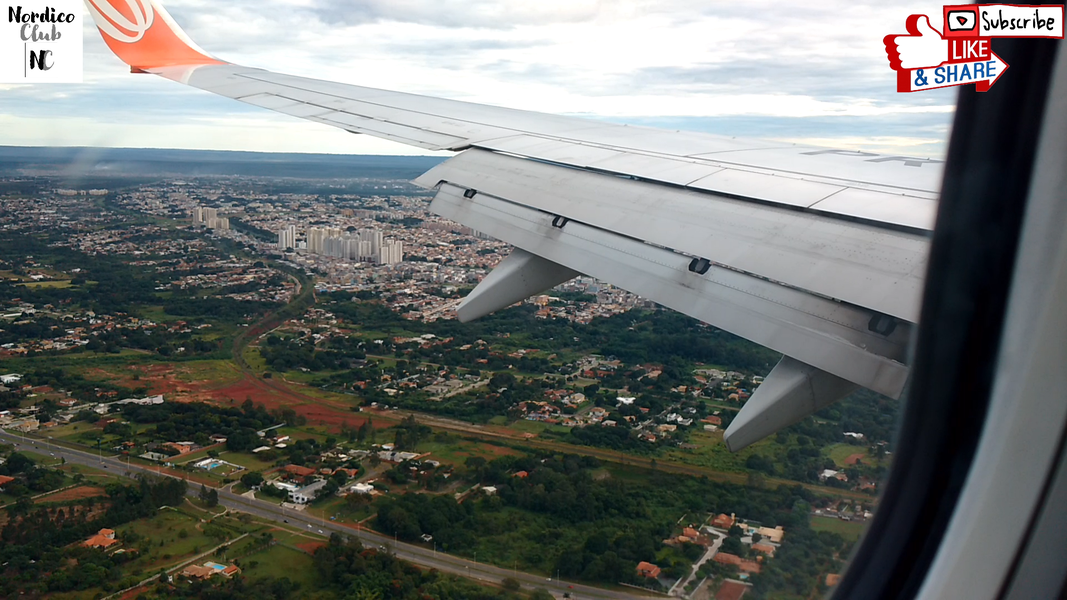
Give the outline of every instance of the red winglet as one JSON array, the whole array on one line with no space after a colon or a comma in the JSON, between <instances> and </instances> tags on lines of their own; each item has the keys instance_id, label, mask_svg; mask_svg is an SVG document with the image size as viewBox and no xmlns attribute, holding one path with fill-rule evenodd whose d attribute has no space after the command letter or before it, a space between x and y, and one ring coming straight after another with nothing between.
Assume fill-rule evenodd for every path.
<instances>
[{"instance_id":1,"label":"red winglet","mask_svg":"<svg viewBox=\"0 0 1067 600\"><path fill-rule=\"evenodd\" d=\"M147 70L160 67L184 65L224 64L224 62L210 56L193 42L159 3L154 0L84 0L105 42L116 55L134 70Z\"/></svg>"}]
</instances>

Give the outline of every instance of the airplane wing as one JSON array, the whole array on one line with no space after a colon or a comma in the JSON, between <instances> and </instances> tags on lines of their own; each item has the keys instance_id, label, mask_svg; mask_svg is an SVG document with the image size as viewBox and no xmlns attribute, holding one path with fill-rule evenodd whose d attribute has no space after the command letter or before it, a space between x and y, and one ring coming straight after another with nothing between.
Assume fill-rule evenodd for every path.
<instances>
[{"instance_id":1,"label":"airplane wing","mask_svg":"<svg viewBox=\"0 0 1067 600\"><path fill-rule=\"evenodd\" d=\"M907 380L906 345L918 317L928 249L942 173L940 161L613 124L296 77L224 62L198 47L155 0L85 0L106 44L135 72L148 73L288 115L431 150L450 150L459 153L415 180L436 193L430 210L516 246L514 252L483 280L457 310L461 321L477 318L585 273L784 354L724 434L728 448L741 449L863 386L897 398Z\"/></svg>"}]
</instances>

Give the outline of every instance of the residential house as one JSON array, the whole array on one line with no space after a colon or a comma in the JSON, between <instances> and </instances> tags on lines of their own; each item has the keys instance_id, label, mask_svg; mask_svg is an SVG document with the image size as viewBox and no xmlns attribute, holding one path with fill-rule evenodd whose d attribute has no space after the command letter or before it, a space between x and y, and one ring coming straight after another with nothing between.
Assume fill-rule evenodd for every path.
<instances>
[{"instance_id":1,"label":"residential house","mask_svg":"<svg viewBox=\"0 0 1067 600\"><path fill-rule=\"evenodd\" d=\"M636 570L639 577L654 578L658 578L661 572L661 568L654 564L642 560L637 566Z\"/></svg>"},{"instance_id":2,"label":"residential house","mask_svg":"<svg viewBox=\"0 0 1067 600\"><path fill-rule=\"evenodd\" d=\"M236 565L224 565L212 562L207 562L202 565L188 565L180 574L188 579L207 579L215 575L220 575L229 579L242 571Z\"/></svg>"},{"instance_id":3,"label":"residential house","mask_svg":"<svg viewBox=\"0 0 1067 600\"><path fill-rule=\"evenodd\" d=\"M284 471L295 478L302 480L315 474L316 470L313 468L290 464L284 467Z\"/></svg>"},{"instance_id":4,"label":"residential house","mask_svg":"<svg viewBox=\"0 0 1067 600\"><path fill-rule=\"evenodd\" d=\"M114 530L104 528L95 535L86 540L82 545L88 547L102 549L106 549L120 543L116 538Z\"/></svg>"},{"instance_id":5,"label":"residential house","mask_svg":"<svg viewBox=\"0 0 1067 600\"><path fill-rule=\"evenodd\" d=\"M758 528L757 531L762 537L776 544L780 544L784 535L784 530L783 526L778 526L774 528L763 527Z\"/></svg>"},{"instance_id":6,"label":"residential house","mask_svg":"<svg viewBox=\"0 0 1067 600\"><path fill-rule=\"evenodd\" d=\"M15 480L15 478L8 476L0 475L0 492L2 492L5 486Z\"/></svg>"},{"instance_id":7,"label":"residential house","mask_svg":"<svg viewBox=\"0 0 1067 600\"><path fill-rule=\"evenodd\" d=\"M759 552L769 557L773 557L776 549L773 545L768 544L762 543L756 543L751 546L752 550Z\"/></svg>"},{"instance_id":8,"label":"residential house","mask_svg":"<svg viewBox=\"0 0 1067 600\"><path fill-rule=\"evenodd\" d=\"M735 524L735 516L733 515L720 514L714 518L712 522L712 527L728 530Z\"/></svg>"},{"instance_id":9,"label":"residential house","mask_svg":"<svg viewBox=\"0 0 1067 600\"><path fill-rule=\"evenodd\" d=\"M357 483L352 485L347 488L347 493L366 494L371 494L374 489L373 485L366 483Z\"/></svg>"}]
</instances>

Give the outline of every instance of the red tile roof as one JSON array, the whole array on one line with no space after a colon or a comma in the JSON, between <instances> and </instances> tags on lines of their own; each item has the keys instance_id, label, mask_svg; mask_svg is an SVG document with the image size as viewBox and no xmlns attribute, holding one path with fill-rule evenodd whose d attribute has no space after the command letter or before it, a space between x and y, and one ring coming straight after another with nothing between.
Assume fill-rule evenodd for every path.
<instances>
[{"instance_id":1,"label":"red tile roof","mask_svg":"<svg viewBox=\"0 0 1067 600\"><path fill-rule=\"evenodd\" d=\"M712 526L717 528L728 529L734 525L734 519L730 515L722 514L718 514L712 522Z\"/></svg>"},{"instance_id":2,"label":"red tile roof","mask_svg":"<svg viewBox=\"0 0 1067 600\"><path fill-rule=\"evenodd\" d=\"M752 545L752 550L768 555L773 556L775 551L775 547L768 544L757 543Z\"/></svg>"},{"instance_id":3,"label":"red tile roof","mask_svg":"<svg viewBox=\"0 0 1067 600\"><path fill-rule=\"evenodd\" d=\"M654 578L659 576L661 572L661 568L654 564L643 561L637 565L637 575L645 577L650 577Z\"/></svg>"},{"instance_id":4,"label":"red tile roof","mask_svg":"<svg viewBox=\"0 0 1067 600\"><path fill-rule=\"evenodd\" d=\"M312 475L316 472L315 469L296 465L289 464L283 469L288 473L301 477L306 477Z\"/></svg>"},{"instance_id":5,"label":"red tile roof","mask_svg":"<svg viewBox=\"0 0 1067 600\"><path fill-rule=\"evenodd\" d=\"M742 559L738 556L730 553L718 552L713 558L714 561L724 564L736 565L740 566Z\"/></svg>"},{"instance_id":6,"label":"red tile roof","mask_svg":"<svg viewBox=\"0 0 1067 600\"><path fill-rule=\"evenodd\" d=\"M748 560L741 560L739 567L742 572L749 573L760 573L761 567L759 563L754 561Z\"/></svg>"},{"instance_id":7,"label":"red tile roof","mask_svg":"<svg viewBox=\"0 0 1067 600\"><path fill-rule=\"evenodd\" d=\"M120 542L117 540L98 534L91 537L83 543L83 546L97 548L105 549Z\"/></svg>"}]
</instances>

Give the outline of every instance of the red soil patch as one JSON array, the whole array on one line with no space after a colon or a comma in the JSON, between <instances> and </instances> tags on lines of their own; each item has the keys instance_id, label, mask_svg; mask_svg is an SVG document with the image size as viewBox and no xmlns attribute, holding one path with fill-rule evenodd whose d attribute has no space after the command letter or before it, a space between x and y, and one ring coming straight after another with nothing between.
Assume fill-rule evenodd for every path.
<instances>
[{"instance_id":1,"label":"red soil patch","mask_svg":"<svg viewBox=\"0 0 1067 600\"><path fill-rule=\"evenodd\" d=\"M87 486L79 486L38 498L33 502L40 503L68 502L86 498L102 496L106 495L105 490L99 487Z\"/></svg>"},{"instance_id":2,"label":"red soil patch","mask_svg":"<svg viewBox=\"0 0 1067 600\"><path fill-rule=\"evenodd\" d=\"M859 464L862 459L866 457L866 454L862 453L856 453L848 456L843 462L847 465L852 465Z\"/></svg>"},{"instance_id":3,"label":"red soil patch","mask_svg":"<svg viewBox=\"0 0 1067 600\"><path fill-rule=\"evenodd\" d=\"M134 600L143 593L147 586L139 586L128 591L118 598L120 600Z\"/></svg>"},{"instance_id":4,"label":"red soil patch","mask_svg":"<svg viewBox=\"0 0 1067 600\"><path fill-rule=\"evenodd\" d=\"M316 426L325 425L330 431L339 432L342 424L355 428L360 427L367 419L366 415L351 412L351 405L340 401L311 397L289 389L284 383L259 380L251 376L247 375L239 381L231 385L208 391L196 398L178 398L183 401L199 400L212 402L216 404L238 406L247 399L251 399L257 405L261 404L268 410L279 410L283 408L291 408L299 415L305 417L309 425ZM387 428L394 423L375 423L375 428Z\"/></svg>"},{"instance_id":5,"label":"red soil patch","mask_svg":"<svg viewBox=\"0 0 1067 600\"><path fill-rule=\"evenodd\" d=\"M314 554L318 549L326 546L325 542L311 541L312 542L307 542L296 544L296 547L305 552L309 554Z\"/></svg>"},{"instance_id":6,"label":"red soil patch","mask_svg":"<svg viewBox=\"0 0 1067 600\"><path fill-rule=\"evenodd\" d=\"M85 373L86 378L103 381L129 388L143 387L148 389L151 394L164 394L171 395L194 391L199 386L188 384L176 378L177 371L174 365L168 364L155 364L153 365L132 365L123 367L116 371L107 370L100 368L87 369Z\"/></svg>"}]
</instances>

